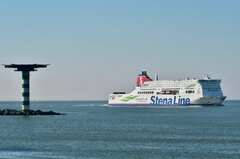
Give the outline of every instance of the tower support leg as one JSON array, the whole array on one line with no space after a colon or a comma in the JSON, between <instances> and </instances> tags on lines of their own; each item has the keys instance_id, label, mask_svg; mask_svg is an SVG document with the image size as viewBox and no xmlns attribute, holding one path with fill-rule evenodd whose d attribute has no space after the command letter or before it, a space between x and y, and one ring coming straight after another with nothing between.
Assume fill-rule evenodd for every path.
<instances>
[{"instance_id":1,"label":"tower support leg","mask_svg":"<svg viewBox=\"0 0 240 159\"><path fill-rule=\"evenodd\" d=\"M26 111L30 110L30 72L28 71L22 71L22 111Z\"/></svg>"}]
</instances>

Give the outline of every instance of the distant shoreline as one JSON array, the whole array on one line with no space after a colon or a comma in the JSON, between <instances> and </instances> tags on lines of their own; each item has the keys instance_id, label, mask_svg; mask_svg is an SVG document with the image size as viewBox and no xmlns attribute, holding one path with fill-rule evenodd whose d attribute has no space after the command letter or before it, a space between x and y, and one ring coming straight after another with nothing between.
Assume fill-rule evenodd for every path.
<instances>
[{"instance_id":1,"label":"distant shoreline","mask_svg":"<svg viewBox=\"0 0 240 159\"><path fill-rule=\"evenodd\" d=\"M34 100L29 102L32 102L30 103L39 102L106 102L107 104L108 100ZM17 102L21 103L23 101L17 101L11 100L13 101L9 100L3 100L1 101L0 99L0 103L3 102ZM232 101L240 101L240 99L229 99L225 100L225 102Z\"/></svg>"},{"instance_id":2,"label":"distant shoreline","mask_svg":"<svg viewBox=\"0 0 240 159\"><path fill-rule=\"evenodd\" d=\"M33 101L29 101L32 102L106 102L109 100L31 100ZM19 100L20 101L14 100L0 100L0 102L23 102Z\"/></svg>"}]
</instances>

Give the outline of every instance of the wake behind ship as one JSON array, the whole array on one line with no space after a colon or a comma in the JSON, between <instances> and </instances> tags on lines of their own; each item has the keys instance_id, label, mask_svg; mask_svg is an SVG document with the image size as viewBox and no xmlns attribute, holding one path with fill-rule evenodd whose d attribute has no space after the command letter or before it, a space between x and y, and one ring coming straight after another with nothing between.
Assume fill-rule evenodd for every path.
<instances>
[{"instance_id":1,"label":"wake behind ship","mask_svg":"<svg viewBox=\"0 0 240 159\"><path fill-rule=\"evenodd\" d=\"M124 92L114 92L111 94L109 96L108 104L111 106L179 106L202 105L221 105L226 98L223 94L221 87L221 79L212 79L208 76L202 79L197 79L175 80L158 80L156 75L155 80L153 80L148 76L146 71L143 71L139 76L138 74L135 90L128 94Z\"/></svg>"}]
</instances>

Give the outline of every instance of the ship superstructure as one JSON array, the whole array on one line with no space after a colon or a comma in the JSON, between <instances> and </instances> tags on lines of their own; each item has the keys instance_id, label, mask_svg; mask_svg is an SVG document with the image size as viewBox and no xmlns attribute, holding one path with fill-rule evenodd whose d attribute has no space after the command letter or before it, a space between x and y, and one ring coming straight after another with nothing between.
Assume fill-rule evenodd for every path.
<instances>
[{"instance_id":1,"label":"ship superstructure","mask_svg":"<svg viewBox=\"0 0 240 159\"><path fill-rule=\"evenodd\" d=\"M188 78L184 80L158 80L156 75L154 81L148 76L146 71L143 71L139 76L138 74L135 90L127 94L123 92L115 92L109 95L109 99L108 104L114 106L177 106L200 105L221 105L226 98L223 94L221 87L221 79L212 79L208 76L202 79L192 79Z\"/></svg>"}]
</instances>

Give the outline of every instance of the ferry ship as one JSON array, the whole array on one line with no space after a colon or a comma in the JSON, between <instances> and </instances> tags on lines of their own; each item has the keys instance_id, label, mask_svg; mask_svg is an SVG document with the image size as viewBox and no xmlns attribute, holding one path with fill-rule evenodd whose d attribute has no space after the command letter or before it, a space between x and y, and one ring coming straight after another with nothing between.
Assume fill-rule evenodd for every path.
<instances>
[{"instance_id":1,"label":"ferry ship","mask_svg":"<svg viewBox=\"0 0 240 159\"><path fill-rule=\"evenodd\" d=\"M221 105L226 98L223 94L221 87L221 79L211 79L210 76L207 76L202 79L192 79L188 78L184 80L159 80L156 74L154 81L147 75L147 71L143 71L137 78L135 90L130 93L126 94L125 92L114 92L111 94L109 96L108 104L111 106L180 106L203 105Z\"/></svg>"}]
</instances>

